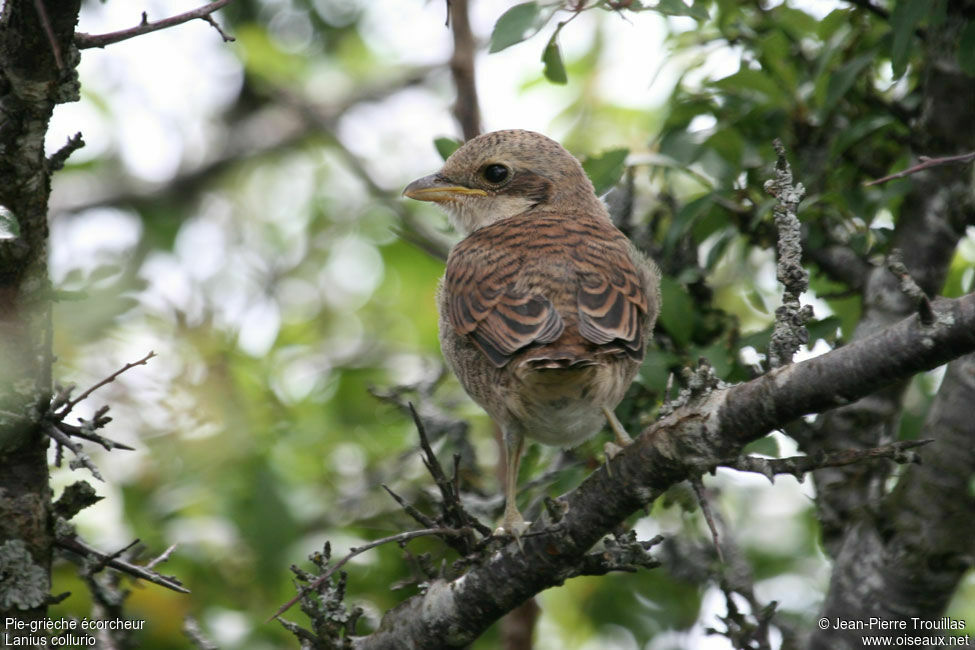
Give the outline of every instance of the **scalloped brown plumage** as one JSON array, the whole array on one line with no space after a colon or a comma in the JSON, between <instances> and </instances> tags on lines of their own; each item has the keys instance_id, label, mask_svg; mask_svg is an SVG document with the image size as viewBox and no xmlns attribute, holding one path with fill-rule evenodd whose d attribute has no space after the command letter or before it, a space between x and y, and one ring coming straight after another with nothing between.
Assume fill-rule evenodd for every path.
<instances>
[{"instance_id":1,"label":"scalloped brown plumage","mask_svg":"<svg viewBox=\"0 0 975 650\"><path fill-rule=\"evenodd\" d=\"M412 182L403 193L410 198L437 202L466 237L451 250L439 294L441 348L449 365L471 397L487 411L503 430L506 453L505 512L501 527L514 533L526 524L515 505L517 472L525 436L553 446L573 447L597 432L608 417L621 444L627 439L612 414L639 369L660 306L659 273L654 263L636 249L613 224L578 161L555 141L532 131L510 130L479 135L456 151L439 172Z\"/></svg>"}]
</instances>

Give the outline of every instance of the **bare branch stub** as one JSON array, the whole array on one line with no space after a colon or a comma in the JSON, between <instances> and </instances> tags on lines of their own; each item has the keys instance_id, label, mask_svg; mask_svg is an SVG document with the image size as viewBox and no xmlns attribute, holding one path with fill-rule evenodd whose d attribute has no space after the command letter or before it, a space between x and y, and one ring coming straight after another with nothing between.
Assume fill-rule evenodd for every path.
<instances>
[{"instance_id":1,"label":"bare branch stub","mask_svg":"<svg viewBox=\"0 0 975 650\"><path fill-rule=\"evenodd\" d=\"M144 11L140 23L134 27L105 34L93 35L79 32L75 34L75 44L79 49L100 48L138 36L178 25L196 19L202 19L214 26L224 41L233 40L215 22L211 17L212 13L232 2L232 0L215 0L208 4L189 11L153 22L148 21L146 13Z\"/></svg>"},{"instance_id":2,"label":"bare branch stub","mask_svg":"<svg viewBox=\"0 0 975 650\"><path fill-rule=\"evenodd\" d=\"M926 325L932 325L935 318L930 300L911 275L903 261L902 254L899 249L894 249L888 256L886 262L888 270L898 278L900 291L917 304L917 311L922 323Z\"/></svg>"},{"instance_id":3,"label":"bare branch stub","mask_svg":"<svg viewBox=\"0 0 975 650\"><path fill-rule=\"evenodd\" d=\"M49 172L57 171L63 168L65 163L73 152L85 146L85 143L80 132L77 132L67 140L66 144L48 158L47 165Z\"/></svg>"},{"instance_id":4,"label":"bare branch stub","mask_svg":"<svg viewBox=\"0 0 975 650\"><path fill-rule=\"evenodd\" d=\"M808 341L808 332L804 326L812 317L811 306L802 307L798 297L808 289L808 272L802 267L801 228L796 215L799 203L806 191L801 183L793 183L792 171L786 158L785 149L780 140L774 140L777 157L774 177L766 182L763 188L777 200L773 212L778 235L777 279L784 285L783 304L776 310L775 321L768 352L769 368L776 368L791 363L793 356L800 346Z\"/></svg>"}]
</instances>

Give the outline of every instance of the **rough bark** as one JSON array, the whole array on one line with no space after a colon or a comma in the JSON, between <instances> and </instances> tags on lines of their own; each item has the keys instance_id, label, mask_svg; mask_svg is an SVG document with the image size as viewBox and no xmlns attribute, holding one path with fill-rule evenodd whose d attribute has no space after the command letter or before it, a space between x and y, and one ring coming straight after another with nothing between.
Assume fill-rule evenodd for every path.
<instances>
[{"instance_id":1,"label":"rough bark","mask_svg":"<svg viewBox=\"0 0 975 650\"><path fill-rule=\"evenodd\" d=\"M78 99L78 83L74 69L79 57L72 41L81 0L68 0L59 3L7 0L0 15L0 209L8 222L15 223L20 236L0 240L0 468L0 619L11 615L25 620L44 616L47 604L53 541L46 450L49 442L38 425L51 397L51 296L47 268L47 207L53 163L44 157L44 137L55 104Z\"/></svg>"},{"instance_id":2,"label":"rough bark","mask_svg":"<svg viewBox=\"0 0 975 650\"><path fill-rule=\"evenodd\" d=\"M802 415L844 405L881 387L975 350L975 293L959 299L935 303L935 322L927 327L914 315L868 338L807 361L779 368L750 382L713 391L693 399L652 425L607 465L594 473L576 489L561 498L566 512L555 525L539 535L531 535L554 523L545 517L535 523L519 544L512 543L453 581L436 580L423 592L387 613L376 633L353 640L356 648L462 647L476 638L495 620L541 590L560 584L577 574L587 552L609 531L675 484L739 454L744 445Z\"/></svg>"},{"instance_id":3,"label":"rough bark","mask_svg":"<svg viewBox=\"0 0 975 650\"><path fill-rule=\"evenodd\" d=\"M904 621L903 629L888 631L827 628L816 633L810 646L815 649L861 648L863 635L883 634L902 637L935 636L947 633L938 627L952 594L966 571L972 567L975 535L975 497L968 486L975 462L975 447L972 443L972 406L975 402L975 355L970 354L951 363L925 422L924 436L936 441L920 452L923 463L909 467L889 497L866 512L846 536L835 561L842 570L834 570L828 597L821 614L831 621L869 621L872 616L888 622ZM935 627L925 630L919 621L931 622Z\"/></svg>"},{"instance_id":4,"label":"rough bark","mask_svg":"<svg viewBox=\"0 0 975 650\"><path fill-rule=\"evenodd\" d=\"M930 413L924 436L940 440L922 453L926 468L908 470L893 494L886 494L890 467L882 462L815 471L817 502L825 549L834 559L833 575L821 615L846 620L867 620L873 616L887 620L934 619L943 614L963 569L971 558L971 505L966 501L967 482L975 467L975 458L962 450L971 450L972 423L962 418L946 424L944 411L956 403L968 362L955 362ZM912 176L913 189L904 200L895 231L895 241L913 278L929 296L940 291L955 248L966 227L975 224L975 202L970 165L938 167ZM921 74L923 102L912 143L916 155L939 156L975 150L975 131L971 127L971 108L975 103L975 80L959 70L956 58L958 32L975 9L975 2L950 2L948 20L927 30ZM850 446L871 447L896 438L906 382L901 382L817 420L814 437L802 441L803 449L811 454L825 447ZM890 272L879 268L869 274L864 296L864 315L855 337L867 336L915 308ZM862 630L815 630L811 639L811 648L860 648ZM910 624L905 630L883 632L891 636L918 634ZM953 426L962 427L950 434L944 430ZM941 471L930 475L932 464ZM967 551L959 551L958 544L967 545Z\"/></svg>"}]
</instances>

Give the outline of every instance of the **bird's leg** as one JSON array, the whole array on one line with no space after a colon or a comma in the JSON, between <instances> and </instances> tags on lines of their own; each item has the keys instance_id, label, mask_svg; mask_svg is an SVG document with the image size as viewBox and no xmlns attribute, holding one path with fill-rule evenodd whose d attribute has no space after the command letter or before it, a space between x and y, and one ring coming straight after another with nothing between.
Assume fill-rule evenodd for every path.
<instances>
[{"instance_id":1,"label":"bird's leg","mask_svg":"<svg viewBox=\"0 0 975 650\"><path fill-rule=\"evenodd\" d=\"M602 409L611 429L614 433L615 443L605 443L604 447L604 451L608 460L616 456L623 448L632 444L633 440L615 415L614 411L604 406Z\"/></svg>"},{"instance_id":2,"label":"bird's leg","mask_svg":"<svg viewBox=\"0 0 975 650\"><path fill-rule=\"evenodd\" d=\"M515 499L517 491L518 472L520 464L520 460L524 447L524 436L519 432L513 432L505 430L503 434L505 446L505 458L506 466L504 491L505 495L505 508L503 518L500 526L496 533L508 533L517 536L527 528L529 524L518 510Z\"/></svg>"}]
</instances>

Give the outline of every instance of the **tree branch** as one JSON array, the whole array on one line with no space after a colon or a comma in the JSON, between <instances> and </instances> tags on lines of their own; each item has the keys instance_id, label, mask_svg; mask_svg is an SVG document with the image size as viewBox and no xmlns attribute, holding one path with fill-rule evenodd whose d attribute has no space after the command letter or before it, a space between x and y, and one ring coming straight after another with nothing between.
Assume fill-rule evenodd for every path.
<instances>
[{"instance_id":1,"label":"tree branch","mask_svg":"<svg viewBox=\"0 0 975 650\"><path fill-rule=\"evenodd\" d=\"M925 156L920 156L919 163L901 171L881 178L863 183L866 187L882 184L892 180L905 177L933 167L956 163L966 164L975 161L975 151L962 154L932 158Z\"/></svg>"},{"instance_id":2,"label":"tree branch","mask_svg":"<svg viewBox=\"0 0 975 650\"><path fill-rule=\"evenodd\" d=\"M221 30L210 15L234 0L215 0L210 3L193 10L154 22L148 22L147 14L143 12L140 24L134 27L114 32L98 35L92 35L80 32L75 34L75 44L79 49L100 48L135 37L175 26L196 19L202 19L214 26L225 42L234 40Z\"/></svg>"},{"instance_id":3,"label":"tree branch","mask_svg":"<svg viewBox=\"0 0 975 650\"><path fill-rule=\"evenodd\" d=\"M190 593L190 590L185 587L175 577L162 575L153 570L155 566L164 560L173 549L170 548L161 556L146 566L140 566L119 558L122 553L139 541L137 540L117 553L107 554L101 552L88 545L76 536L64 536L57 539L55 543L57 547L79 555L93 562L92 573L96 572L107 566L137 578L148 581L180 593Z\"/></svg>"},{"instance_id":4,"label":"tree branch","mask_svg":"<svg viewBox=\"0 0 975 650\"><path fill-rule=\"evenodd\" d=\"M975 447L972 443L971 407L975 400L975 355L970 354L950 363L941 387L928 412L923 430L935 443L920 451L923 463L908 467L895 488L884 500L865 513L846 535L839 550L822 616L847 620L867 620L871 617L892 621L914 617L927 621L940 621L959 582L973 564L972 541L975 537L975 501L969 483L975 461ZM862 648L859 630L814 630L810 648ZM907 631L893 634L916 635L917 625L910 625Z\"/></svg>"},{"instance_id":5,"label":"tree branch","mask_svg":"<svg viewBox=\"0 0 975 650\"><path fill-rule=\"evenodd\" d=\"M430 647L461 647L476 638L495 620L541 590L562 583L599 539L629 516L661 495L667 488L726 458L737 456L744 445L802 415L835 407L866 395L881 387L975 350L975 293L955 300L943 300L934 302L935 323L925 327L915 315L867 338L812 359L773 370L755 380L695 397L646 429L632 444L586 479L578 488L560 498L565 512L556 526L549 526L549 515L539 518L522 538L522 548L513 542L453 581L434 580L427 590L386 613L377 632L353 640L354 648L383 648L413 643Z\"/></svg>"},{"instance_id":6,"label":"tree branch","mask_svg":"<svg viewBox=\"0 0 975 650\"><path fill-rule=\"evenodd\" d=\"M777 139L773 143L777 156L774 178L765 182L765 190L777 200L773 209L775 224L778 232L777 251L777 279L784 286L783 303L775 312L775 321L768 352L769 368L775 368L792 362L792 358L801 345L808 341L808 332L804 326L812 317L812 306L801 307L799 296L808 289L808 272L802 267L801 228L797 215L798 205L806 191L801 183L793 183L793 177L782 142Z\"/></svg>"},{"instance_id":7,"label":"tree branch","mask_svg":"<svg viewBox=\"0 0 975 650\"><path fill-rule=\"evenodd\" d=\"M452 27L454 49L449 64L457 95L453 109L454 116L460 126L465 140L472 139L481 133L481 119L475 77L474 57L475 43L470 24L468 13L468 0L447 0L449 9L449 17Z\"/></svg>"}]
</instances>

